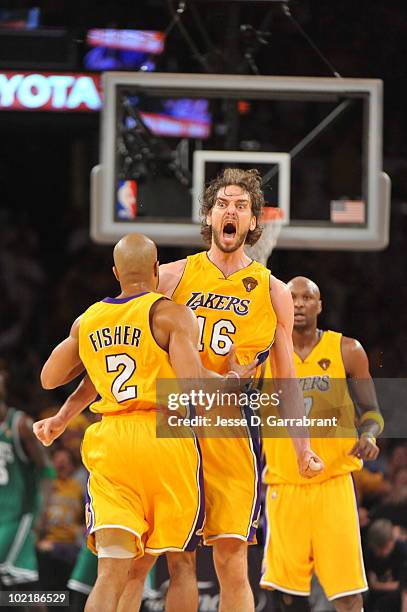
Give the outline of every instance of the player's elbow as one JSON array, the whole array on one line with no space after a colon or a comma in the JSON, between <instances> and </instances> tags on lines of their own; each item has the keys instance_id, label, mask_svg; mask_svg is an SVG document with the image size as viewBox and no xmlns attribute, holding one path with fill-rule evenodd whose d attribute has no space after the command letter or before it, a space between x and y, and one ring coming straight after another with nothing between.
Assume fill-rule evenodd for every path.
<instances>
[{"instance_id":1,"label":"player's elbow","mask_svg":"<svg viewBox=\"0 0 407 612\"><path fill-rule=\"evenodd\" d=\"M41 384L43 388L47 390L56 388L58 385L56 381L55 381L51 371L50 370L47 366L47 364L45 364L41 371L40 378Z\"/></svg>"}]
</instances>

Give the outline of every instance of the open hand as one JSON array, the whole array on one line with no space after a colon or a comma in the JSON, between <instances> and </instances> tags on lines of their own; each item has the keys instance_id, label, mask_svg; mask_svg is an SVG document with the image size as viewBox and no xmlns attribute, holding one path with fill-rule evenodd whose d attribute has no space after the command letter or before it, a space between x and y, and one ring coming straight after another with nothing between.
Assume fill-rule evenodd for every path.
<instances>
[{"instance_id":1,"label":"open hand","mask_svg":"<svg viewBox=\"0 0 407 612\"><path fill-rule=\"evenodd\" d=\"M366 461L372 460L376 459L379 453L379 449L374 439L367 436L362 436L354 445L349 454L350 455L354 456Z\"/></svg>"}]
</instances>

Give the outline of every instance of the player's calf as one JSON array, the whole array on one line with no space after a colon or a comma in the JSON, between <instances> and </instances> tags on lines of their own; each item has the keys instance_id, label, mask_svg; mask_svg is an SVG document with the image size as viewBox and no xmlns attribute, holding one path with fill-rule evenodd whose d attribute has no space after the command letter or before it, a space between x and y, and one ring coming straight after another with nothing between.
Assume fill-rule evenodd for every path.
<instances>
[{"instance_id":1,"label":"player's calf","mask_svg":"<svg viewBox=\"0 0 407 612\"><path fill-rule=\"evenodd\" d=\"M147 554L133 562L129 571L127 581L119 601L117 612L126 612L130 610L138 611L141 605L142 597L144 588L144 584L148 573L155 563L157 557Z\"/></svg>"},{"instance_id":2,"label":"player's calf","mask_svg":"<svg viewBox=\"0 0 407 612\"><path fill-rule=\"evenodd\" d=\"M85 612L100 612L101 609L105 612L116 612L119 600L125 586L132 561L131 559L103 558L99 558L98 563L98 577L85 606Z\"/></svg>"},{"instance_id":3,"label":"player's calf","mask_svg":"<svg viewBox=\"0 0 407 612\"><path fill-rule=\"evenodd\" d=\"M350 595L343 597L337 599L332 602L334 605L337 612L363 612L363 600L361 594L353 594L355 595Z\"/></svg>"},{"instance_id":4,"label":"player's calf","mask_svg":"<svg viewBox=\"0 0 407 612\"><path fill-rule=\"evenodd\" d=\"M195 552L175 552L166 554L168 568L170 579L169 588L166 599L166 612L195 612L198 608L198 591L196 575L196 556Z\"/></svg>"},{"instance_id":5,"label":"player's calf","mask_svg":"<svg viewBox=\"0 0 407 612\"><path fill-rule=\"evenodd\" d=\"M220 586L220 601L219 612L254 612L254 599L248 578L247 557L247 542L231 538L216 540L213 545L213 555L215 567Z\"/></svg>"},{"instance_id":6,"label":"player's calf","mask_svg":"<svg viewBox=\"0 0 407 612\"><path fill-rule=\"evenodd\" d=\"M278 591L274 591L272 597L276 607L280 612L310 612L311 609L309 604L308 597L300 596L296 596Z\"/></svg>"}]
</instances>

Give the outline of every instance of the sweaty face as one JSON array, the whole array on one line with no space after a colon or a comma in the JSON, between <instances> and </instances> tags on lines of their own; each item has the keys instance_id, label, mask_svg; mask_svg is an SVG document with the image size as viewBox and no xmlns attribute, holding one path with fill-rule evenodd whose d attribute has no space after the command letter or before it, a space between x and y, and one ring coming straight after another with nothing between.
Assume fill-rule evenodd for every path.
<instances>
[{"instance_id":1,"label":"sweaty face","mask_svg":"<svg viewBox=\"0 0 407 612\"><path fill-rule=\"evenodd\" d=\"M294 328L299 330L316 325L318 315L321 311L321 303L318 290L309 282L301 280L294 280L289 283L294 305Z\"/></svg>"},{"instance_id":2,"label":"sweaty face","mask_svg":"<svg viewBox=\"0 0 407 612\"><path fill-rule=\"evenodd\" d=\"M230 185L219 190L213 207L207 217L207 222L212 228L212 233L213 241L220 250L224 252L233 252L240 248L244 243L249 230L255 229L256 225L256 218L252 213L250 195L240 187L236 185Z\"/></svg>"}]
</instances>

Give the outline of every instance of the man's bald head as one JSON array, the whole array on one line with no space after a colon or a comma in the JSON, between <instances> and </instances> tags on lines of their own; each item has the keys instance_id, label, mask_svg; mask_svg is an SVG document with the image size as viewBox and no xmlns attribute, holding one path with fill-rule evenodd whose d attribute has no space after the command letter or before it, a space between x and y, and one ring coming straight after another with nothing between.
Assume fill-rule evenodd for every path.
<instances>
[{"instance_id":1,"label":"man's bald head","mask_svg":"<svg viewBox=\"0 0 407 612\"><path fill-rule=\"evenodd\" d=\"M145 235L135 233L126 235L115 245L113 253L114 263L114 272L122 287L133 284L150 282L157 277L158 272L157 251L155 243Z\"/></svg>"},{"instance_id":2,"label":"man's bald head","mask_svg":"<svg viewBox=\"0 0 407 612\"><path fill-rule=\"evenodd\" d=\"M287 284L291 292L294 304L294 329L298 332L311 329L316 328L318 315L321 313L322 307L319 288L315 282L308 278L302 276L298 276L290 280Z\"/></svg>"},{"instance_id":3,"label":"man's bald head","mask_svg":"<svg viewBox=\"0 0 407 612\"><path fill-rule=\"evenodd\" d=\"M315 282L308 278L303 276L297 276L290 280L287 284L290 290L294 290L299 289L303 290L306 289L311 293L313 293L318 300L320 299L320 291L318 286Z\"/></svg>"}]
</instances>

